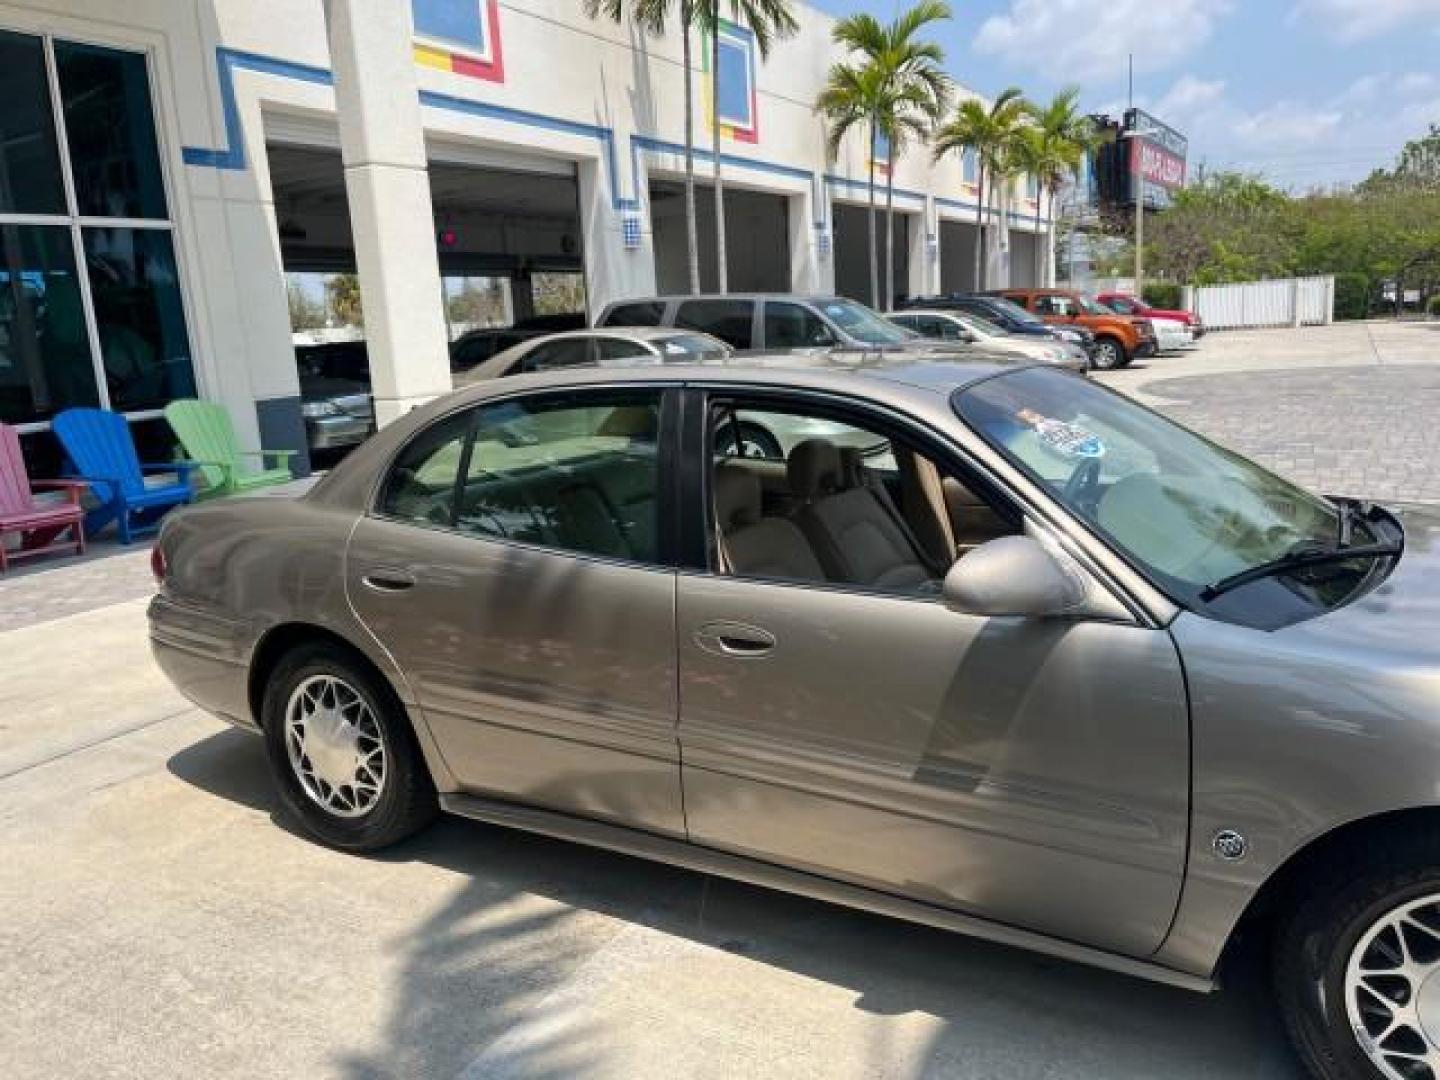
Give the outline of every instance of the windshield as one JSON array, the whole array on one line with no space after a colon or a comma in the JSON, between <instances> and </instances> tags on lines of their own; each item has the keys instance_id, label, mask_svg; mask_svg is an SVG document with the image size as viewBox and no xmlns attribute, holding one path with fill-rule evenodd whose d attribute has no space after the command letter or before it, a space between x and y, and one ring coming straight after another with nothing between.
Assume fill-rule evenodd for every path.
<instances>
[{"instance_id":1,"label":"windshield","mask_svg":"<svg viewBox=\"0 0 1440 1080\"><path fill-rule=\"evenodd\" d=\"M1175 601L1219 617L1254 625L1280 625L1344 601L1368 573L1374 560L1359 558L1267 577L1210 600L1200 597L1207 585L1298 551L1335 548L1341 533L1338 507L1108 389L1050 369L1029 368L982 381L954 395L954 409L981 437L1049 490L1074 514L1087 523ZM1375 539L1371 526L1360 524L1350 541L1358 545Z\"/></svg>"},{"instance_id":2,"label":"windshield","mask_svg":"<svg viewBox=\"0 0 1440 1080\"><path fill-rule=\"evenodd\" d=\"M1042 320L1011 300L998 297L990 297L990 302L998 311L1020 323L1028 324L1045 325Z\"/></svg>"},{"instance_id":3,"label":"windshield","mask_svg":"<svg viewBox=\"0 0 1440 1080\"><path fill-rule=\"evenodd\" d=\"M664 357L671 360L718 357L727 355L732 351L728 345L716 338L698 334L679 334L665 337L655 342Z\"/></svg>"},{"instance_id":4,"label":"windshield","mask_svg":"<svg viewBox=\"0 0 1440 1080\"><path fill-rule=\"evenodd\" d=\"M832 322L850 336L866 344L881 345L894 345L915 339L919 335L895 325L870 309L847 299L837 298L819 302L818 307Z\"/></svg>"}]
</instances>

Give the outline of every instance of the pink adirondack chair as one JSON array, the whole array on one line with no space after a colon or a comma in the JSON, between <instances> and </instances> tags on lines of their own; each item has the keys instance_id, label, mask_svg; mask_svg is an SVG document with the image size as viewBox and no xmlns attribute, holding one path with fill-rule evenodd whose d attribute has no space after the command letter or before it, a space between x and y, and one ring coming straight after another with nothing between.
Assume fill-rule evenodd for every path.
<instances>
[{"instance_id":1,"label":"pink adirondack chair","mask_svg":"<svg viewBox=\"0 0 1440 1080\"><path fill-rule=\"evenodd\" d=\"M6 569L9 561L63 548L70 548L77 553L85 551L84 511L80 504L80 494L87 486L86 482L66 480L30 481L22 456L18 433L8 425L0 424L0 573ZM32 491L45 488L65 490L70 498L65 503L36 503ZM4 541L6 535L20 534L20 548L7 552ZM68 531L70 540L58 539Z\"/></svg>"}]
</instances>

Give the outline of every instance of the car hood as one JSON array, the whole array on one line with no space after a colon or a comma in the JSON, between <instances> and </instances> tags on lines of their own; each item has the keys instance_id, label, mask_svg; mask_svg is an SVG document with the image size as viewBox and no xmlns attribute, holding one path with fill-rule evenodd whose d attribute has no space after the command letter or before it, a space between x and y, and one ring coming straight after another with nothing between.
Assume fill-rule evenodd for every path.
<instances>
[{"instance_id":1,"label":"car hood","mask_svg":"<svg viewBox=\"0 0 1440 1080\"><path fill-rule=\"evenodd\" d=\"M1415 504L1388 504L1384 506L1400 520L1404 533L1402 555L1386 579L1363 596L1328 613L1275 631L1276 636L1308 650L1326 652L1377 667L1416 664L1440 670L1440 507Z\"/></svg>"}]
</instances>

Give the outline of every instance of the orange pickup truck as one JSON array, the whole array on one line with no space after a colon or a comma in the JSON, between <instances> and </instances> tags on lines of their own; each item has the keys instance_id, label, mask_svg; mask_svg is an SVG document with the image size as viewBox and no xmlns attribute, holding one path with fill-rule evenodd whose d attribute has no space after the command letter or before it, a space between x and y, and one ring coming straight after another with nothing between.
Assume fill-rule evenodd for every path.
<instances>
[{"instance_id":1,"label":"orange pickup truck","mask_svg":"<svg viewBox=\"0 0 1440 1080\"><path fill-rule=\"evenodd\" d=\"M1050 324L1078 324L1093 332L1095 339L1091 354L1093 366L1099 369L1111 369L1128 365L1134 358L1154 355L1157 350L1157 341L1153 326L1147 319L1120 315L1103 307L1091 298L1081 293L1064 289L1014 288L994 291L994 295L1002 296L1023 307Z\"/></svg>"}]
</instances>

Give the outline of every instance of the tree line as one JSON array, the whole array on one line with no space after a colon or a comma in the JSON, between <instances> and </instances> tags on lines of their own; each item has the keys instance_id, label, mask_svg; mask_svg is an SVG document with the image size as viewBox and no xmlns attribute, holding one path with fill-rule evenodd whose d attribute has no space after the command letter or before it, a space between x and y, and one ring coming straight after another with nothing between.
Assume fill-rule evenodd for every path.
<instances>
[{"instance_id":1,"label":"tree line","mask_svg":"<svg viewBox=\"0 0 1440 1080\"><path fill-rule=\"evenodd\" d=\"M1256 175L1226 170L1202 175L1175 195L1172 207L1151 217L1146 229L1145 263L1158 278L1177 284L1201 285L1320 274L1336 275L1336 315L1361 318L1382 309L1412 290L1434 301L1440 290L1440 124L1432 124L1427 134L1406 144L1391 168L1378 170L1351 188L1291 194Z\"/></svg>"}]
</instances>

